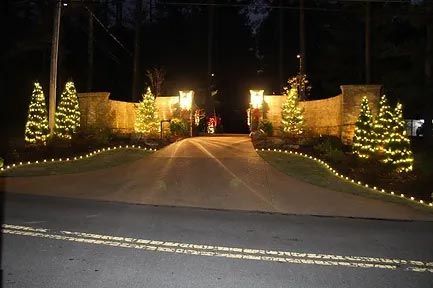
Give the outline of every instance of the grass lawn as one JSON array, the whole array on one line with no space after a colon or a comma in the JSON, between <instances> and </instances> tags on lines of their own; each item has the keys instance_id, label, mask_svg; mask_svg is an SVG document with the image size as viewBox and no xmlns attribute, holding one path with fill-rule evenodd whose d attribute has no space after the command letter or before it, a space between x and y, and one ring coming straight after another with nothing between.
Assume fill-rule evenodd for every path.
<instances>
[{"instance_id":1,"label":"grass lawn","mask_svg":"<svg viewBox=\"0 0 433 288\"><path fill-rule=\"evenodd\" d=\"M395 196L387 195L366 188L337 177L330 171L315 161L298 155L281 153L280 152L258 151L258 154L266 161L280 171L288 175L309 183L336 191L344 192L367 197L385 200L398 203L402 203L433 213L433 209L410 202Z\"/></svg>"},{"instance_id":2,"label":"grass lawn","mask_svg":"<svg viewBox=\"0 0 433 288\"><path fill-rule=\"evenodd\" d=\"M88 158L66 162L54 163L49 162L45 163L33 164L25 165L11 169L7 171L0 173L0 177L39 176L76 173L89 171L112 167L138 160L152 153L152 152L134 149L121 149L118 150L103 152Z\"/></svg>"}]
</instances>

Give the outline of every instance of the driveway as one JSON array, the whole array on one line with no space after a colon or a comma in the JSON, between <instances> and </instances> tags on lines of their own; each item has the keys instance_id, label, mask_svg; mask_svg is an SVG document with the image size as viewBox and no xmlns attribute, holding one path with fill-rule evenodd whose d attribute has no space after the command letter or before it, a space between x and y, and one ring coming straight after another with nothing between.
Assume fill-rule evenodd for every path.
<instances>
[{"instance_id":1,"label":"driveway","mask_svg":"<svg viewBox=\"0 0 433 288\"><path fill-rule=\"evenodd\" d=\"M6 192L125 202L130 203L198 207L206 208L274 212L297 214L416 220L433 220L433 215L403 205L330 190L297 180L278 171L264 161L255 151L248 136L234 136L199 137L182 140L156 152L150 156L137 161L112 168L83 173L53 176L1 178L0 185L4 185Z\"/></svg>"}]
</instances>

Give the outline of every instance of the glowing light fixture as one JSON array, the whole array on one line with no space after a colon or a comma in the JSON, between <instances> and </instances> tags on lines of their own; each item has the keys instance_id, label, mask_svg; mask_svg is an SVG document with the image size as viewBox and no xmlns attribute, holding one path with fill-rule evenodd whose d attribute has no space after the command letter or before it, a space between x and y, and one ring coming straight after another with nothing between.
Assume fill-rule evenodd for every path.
<instances>
[{"instance_id":1,"label":"glowing light fixture","mask_svg":"<svg viewBox=\"0 0 433 288\"><path fill-rule=\"evenodd\" d=\"M264 90L250 90L250 103L252 107L256 109L261 107L264 101Z\"/></svg>"},{"instance_id":2,"label":"glowing light fixture","mask_svg":"<svg viewBox=\"0 0 433 288\"><path fill-rule=\"evenodd\" d=\"M193 99L194 91L190 90L191 91L179 91L179 104L181 109L183 109L190 110L192 107L192 103Z\"/></svg>"}]
</instances>

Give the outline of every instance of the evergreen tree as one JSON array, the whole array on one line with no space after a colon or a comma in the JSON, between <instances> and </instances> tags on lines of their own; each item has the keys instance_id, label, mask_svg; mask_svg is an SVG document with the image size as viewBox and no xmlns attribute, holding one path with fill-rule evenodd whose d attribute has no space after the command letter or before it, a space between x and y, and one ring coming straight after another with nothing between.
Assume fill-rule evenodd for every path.
<instances>
[{"instance_id":1,"label":"evergreen tree","mask_svg":"<svg viewBox=\"0 0 433 288\"><path fill-rule=\"evenodd\" d=\"M57 108L55 115L55 127L54 131L56 136L63 139L71 139L73 134L77 132L77 130L80 126L80 115L79 104L75 87L73 81L68 81L65 86L65 89L61 95L60 103Z\"/></svg>"},{"instance_id":2,"label":"evergreen tree","mask_svg":"<svg viewBox=\"0 0 433 288\"><path fill-rule=\"evenodd\" d=\"M410 146L410 140L406 133L406 129L402 111L402 106L399 102L395 108L394 112L393 123L393 128L389 138L386 142L385 147L385 153L386 157L384 162L393 164L395 167L397 172L408 172L412 170L412 166L413 162L412 152Z\"/></svg>"},{"instance_id":3,"label":"evergreen tree","mask_svg":"<svg viewBox=\"0 0 433 288\"><path fill-rule=\"evenodd\" d=\"M49 135L48 117L47 112L44 93L40 84L36 82L34 84L34 88L30 102L27 120L25 128L25 142L29 144L41 145L45 145L47 138Z\"/></svg>"},{"instance_id":4,"label":"evergreen tree","mask_svg":"<svg viewBox=\"0 0 433 288\"><path fill-rule=\"evenodd\" d=\"M157 109L154 96L151 91L150 86L143 96L142 101L138 105L136 112L136 118L134 127L136 132L142 133L146 135L150 135L158 133L159 129L159 121Z\"/></svg>"},{"instance_id":5,"label":"evergreen tree","mask_svg":"<svg viewBox=\"0 0 433 288\"><path fill-rule=\"evenodd\" d=\"M375 152L383 162L383 155L386 143L389 141L393 125L393 116L389 105L387 99L385 95L383 95L380 100L379 107L379 112L374 122L373 131L373 143Z\"/></svg>"},{"instance_id":6,"label":"evergreen tree","mask_svg":"<svg viewBox=\"0 0 433 288\"><path fill-rule=\"evenodd\" d=\"M360 111L357 121L355 125L355 134L353 140L353 152L357 155L362 158L368 158L375 152L374 148L372 136L373 126L373 118L369 106L368 99L365 95L362 99Z\"/></svg>"},{"instance_id":7,"label":"evergreen tree","mask_svg":"<svg viewBox=\"0 0 433 288\"><path fill-rule=\"evenodd\" d=\"M293 88L289 89L285 88L284 96L286 94L286 100L283 104L281 113L282 119L282 129L285 134L291 137L297 137L303 133L303 123L304 125L303 111L298 105L298 96L297 89Z\"/></svg>"}]
</instances>

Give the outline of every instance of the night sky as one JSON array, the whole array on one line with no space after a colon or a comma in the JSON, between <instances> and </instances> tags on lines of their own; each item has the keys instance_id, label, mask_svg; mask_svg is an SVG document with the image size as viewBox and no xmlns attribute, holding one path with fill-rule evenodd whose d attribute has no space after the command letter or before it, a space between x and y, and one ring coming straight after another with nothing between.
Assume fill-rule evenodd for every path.
<instances>
[{"instance_id":1,"label":"night sky","mask_svg":"<svg viewBox=\"0 0 433 288\"><path fill-rule=\"evenodd\" d=\"M289 77L298 73L299 33L299 16L298 1L276 1L267 0L245 1L227 1L213 1L214 15L212 45L212 71L215 75L213 85L219 92L215 102L216 112L222 116L226 132L247 132L245 111L249 101L248 89L253 88L263 88L267 94L279 93ZM173 1L143 0L143 22L141 27L140 72L140 88L142 92L148 83L145 74L147 68L162 67L168 72L163 88L165 94L172 95L181 89L195 89L198 105L204 103L208 87L208 65L209 5L190 5L195 4L209 4L211 1ZM424 89L425 18L426 4L423 0L415 3L372 3L372 34L371 38L372 60L372 84L384 84L384 90L393 102L402 101L406 107L406 117L417 118L422 116ZM364 65L364 3L360 1L306 1L305 19L306 35L306 70L313 87L309 99L318 99L337 95L341 84L365 84ZM52 23L54 7L53 1L41 1L21 0L6 4L8 26L12 29L2 58L3 64L2 91L7 97L6 107L11 114L8 118L10 135L21 135L34 80L40 81L47 97L48 93ZM113 99L132 101L132 76L135 0L115 1L84 1L109 32L96 23L94 33L94 74L93 91L110 91ZM78 92L86 92L87 68L87 33L88 13L81 3L74 2L63 8L61 27L58 90L62 90L67 79L74 79ZM113 40L112 35L123 44L124 49ZM284 9L271 8L280 4ZM280 57L279 46L283 50ZM282 74L278 73L281 65Z\"/></svg>"}]
</instances>

